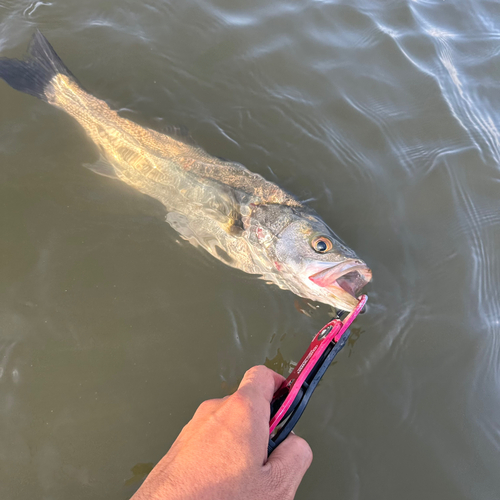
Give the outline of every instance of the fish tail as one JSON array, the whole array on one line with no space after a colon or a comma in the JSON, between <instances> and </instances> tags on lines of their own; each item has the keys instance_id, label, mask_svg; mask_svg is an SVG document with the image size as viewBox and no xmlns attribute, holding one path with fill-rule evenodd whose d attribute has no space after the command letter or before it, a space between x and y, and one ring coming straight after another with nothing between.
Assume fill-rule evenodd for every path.
<instances>
[{"instance_id":1,"label":"fish tail","mask_svg":"<svg viewBox=\"0 0 500 500\"><path fill-rule=\"evenodd\" d=\"M36 30L32 37L28 48L27 55L23 60L6 58L0 58L0 78L4 79L6 83L15 89L47 101L48 99L45 90L51 81L56 75L61 74L66 75L75 81L74 77L59 57L51 45L39 30Z\"/></svg>"}]
</instances>

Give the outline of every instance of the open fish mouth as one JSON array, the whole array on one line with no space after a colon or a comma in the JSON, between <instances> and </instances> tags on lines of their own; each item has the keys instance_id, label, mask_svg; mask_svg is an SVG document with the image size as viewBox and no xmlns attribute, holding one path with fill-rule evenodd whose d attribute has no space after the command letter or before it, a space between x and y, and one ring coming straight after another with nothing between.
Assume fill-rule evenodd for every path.
<instances>
[{"instance_id":1,"label":"open fish mouth","mask_svg":"<svg viewBox=\"0 0 500 500\"><path fill-rule=\"evenodd\" d=\"M309 279L318 286L328 289L332 296L336 307L346 310L351 310L357 305L359 293L366 284L372 280L372 272L362 260L350 259L339 264L335 265L309 276Z\"/></svg>"}]
</instances>

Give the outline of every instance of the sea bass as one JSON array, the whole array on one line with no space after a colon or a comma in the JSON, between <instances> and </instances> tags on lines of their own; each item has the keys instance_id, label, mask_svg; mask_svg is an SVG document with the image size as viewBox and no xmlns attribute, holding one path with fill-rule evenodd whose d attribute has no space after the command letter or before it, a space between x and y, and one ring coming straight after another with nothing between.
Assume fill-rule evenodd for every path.
<instances>
[{"instance_id":1,"label":"sea bass","mask_svg":"<svg viewBox=\"0 0 500 500\"><path fill-rule=\"evenodd\" d=\"M103 101L92 96L83 89L43 35L37 30L30 43L27 57L23 60L0 58L0 76L13 88L44 100L74 117L99 149L100 157L97 163L87 166L96 173L118 179L159 201L167 208L166 220L184 238L230 266L261 277L300 296L331 305L350 312L356 305L359 292L371 279L371 270L352 250L345 246L316 213L284 190L236 162L222 160L210 155L185 137L157 132L121 117Z\"/></svg>"}]
</instances>

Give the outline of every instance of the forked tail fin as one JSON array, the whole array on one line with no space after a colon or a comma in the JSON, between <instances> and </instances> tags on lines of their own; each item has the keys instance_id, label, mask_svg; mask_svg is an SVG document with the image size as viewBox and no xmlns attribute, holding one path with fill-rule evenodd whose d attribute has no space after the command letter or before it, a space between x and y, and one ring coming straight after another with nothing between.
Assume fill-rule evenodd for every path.
<instances>
[{"instance_id":1,"label":"forked tail fin","mask_svg":"<svg viewBox=\"0 0 500 500\"><path fill-rule=\"evenodd\" d=\"M45 89L54 76L58 74L62 74L74 79L74 77L56 53L50 44L40 31L36 30L29 44L27 56L22 60L6 58L0 58L0 78L3 78L9 85L15 89L47 101L45 93Z\"/></svg>"}]
</instances>

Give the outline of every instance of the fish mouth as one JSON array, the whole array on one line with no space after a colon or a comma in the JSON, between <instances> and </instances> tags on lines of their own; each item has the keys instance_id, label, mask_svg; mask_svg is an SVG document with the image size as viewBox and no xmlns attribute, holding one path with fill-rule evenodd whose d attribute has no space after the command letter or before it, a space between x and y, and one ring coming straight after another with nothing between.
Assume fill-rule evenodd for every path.
<instances>
[{"instance_id":1,"label":"fish mouth","mask_svg":"<svg viewBox=\"0 0 500 500\"><path fill-rule=\"evenodd\" d=\"M308 278L314 283L319 286L328 290L332 297L335 307L343 310L350 311L354 309L358 303L358 296L363 287L372 280L372 272L362 260L350 259L339 264L334 265L312 275Z\"/></svg>"}]
</instances>

